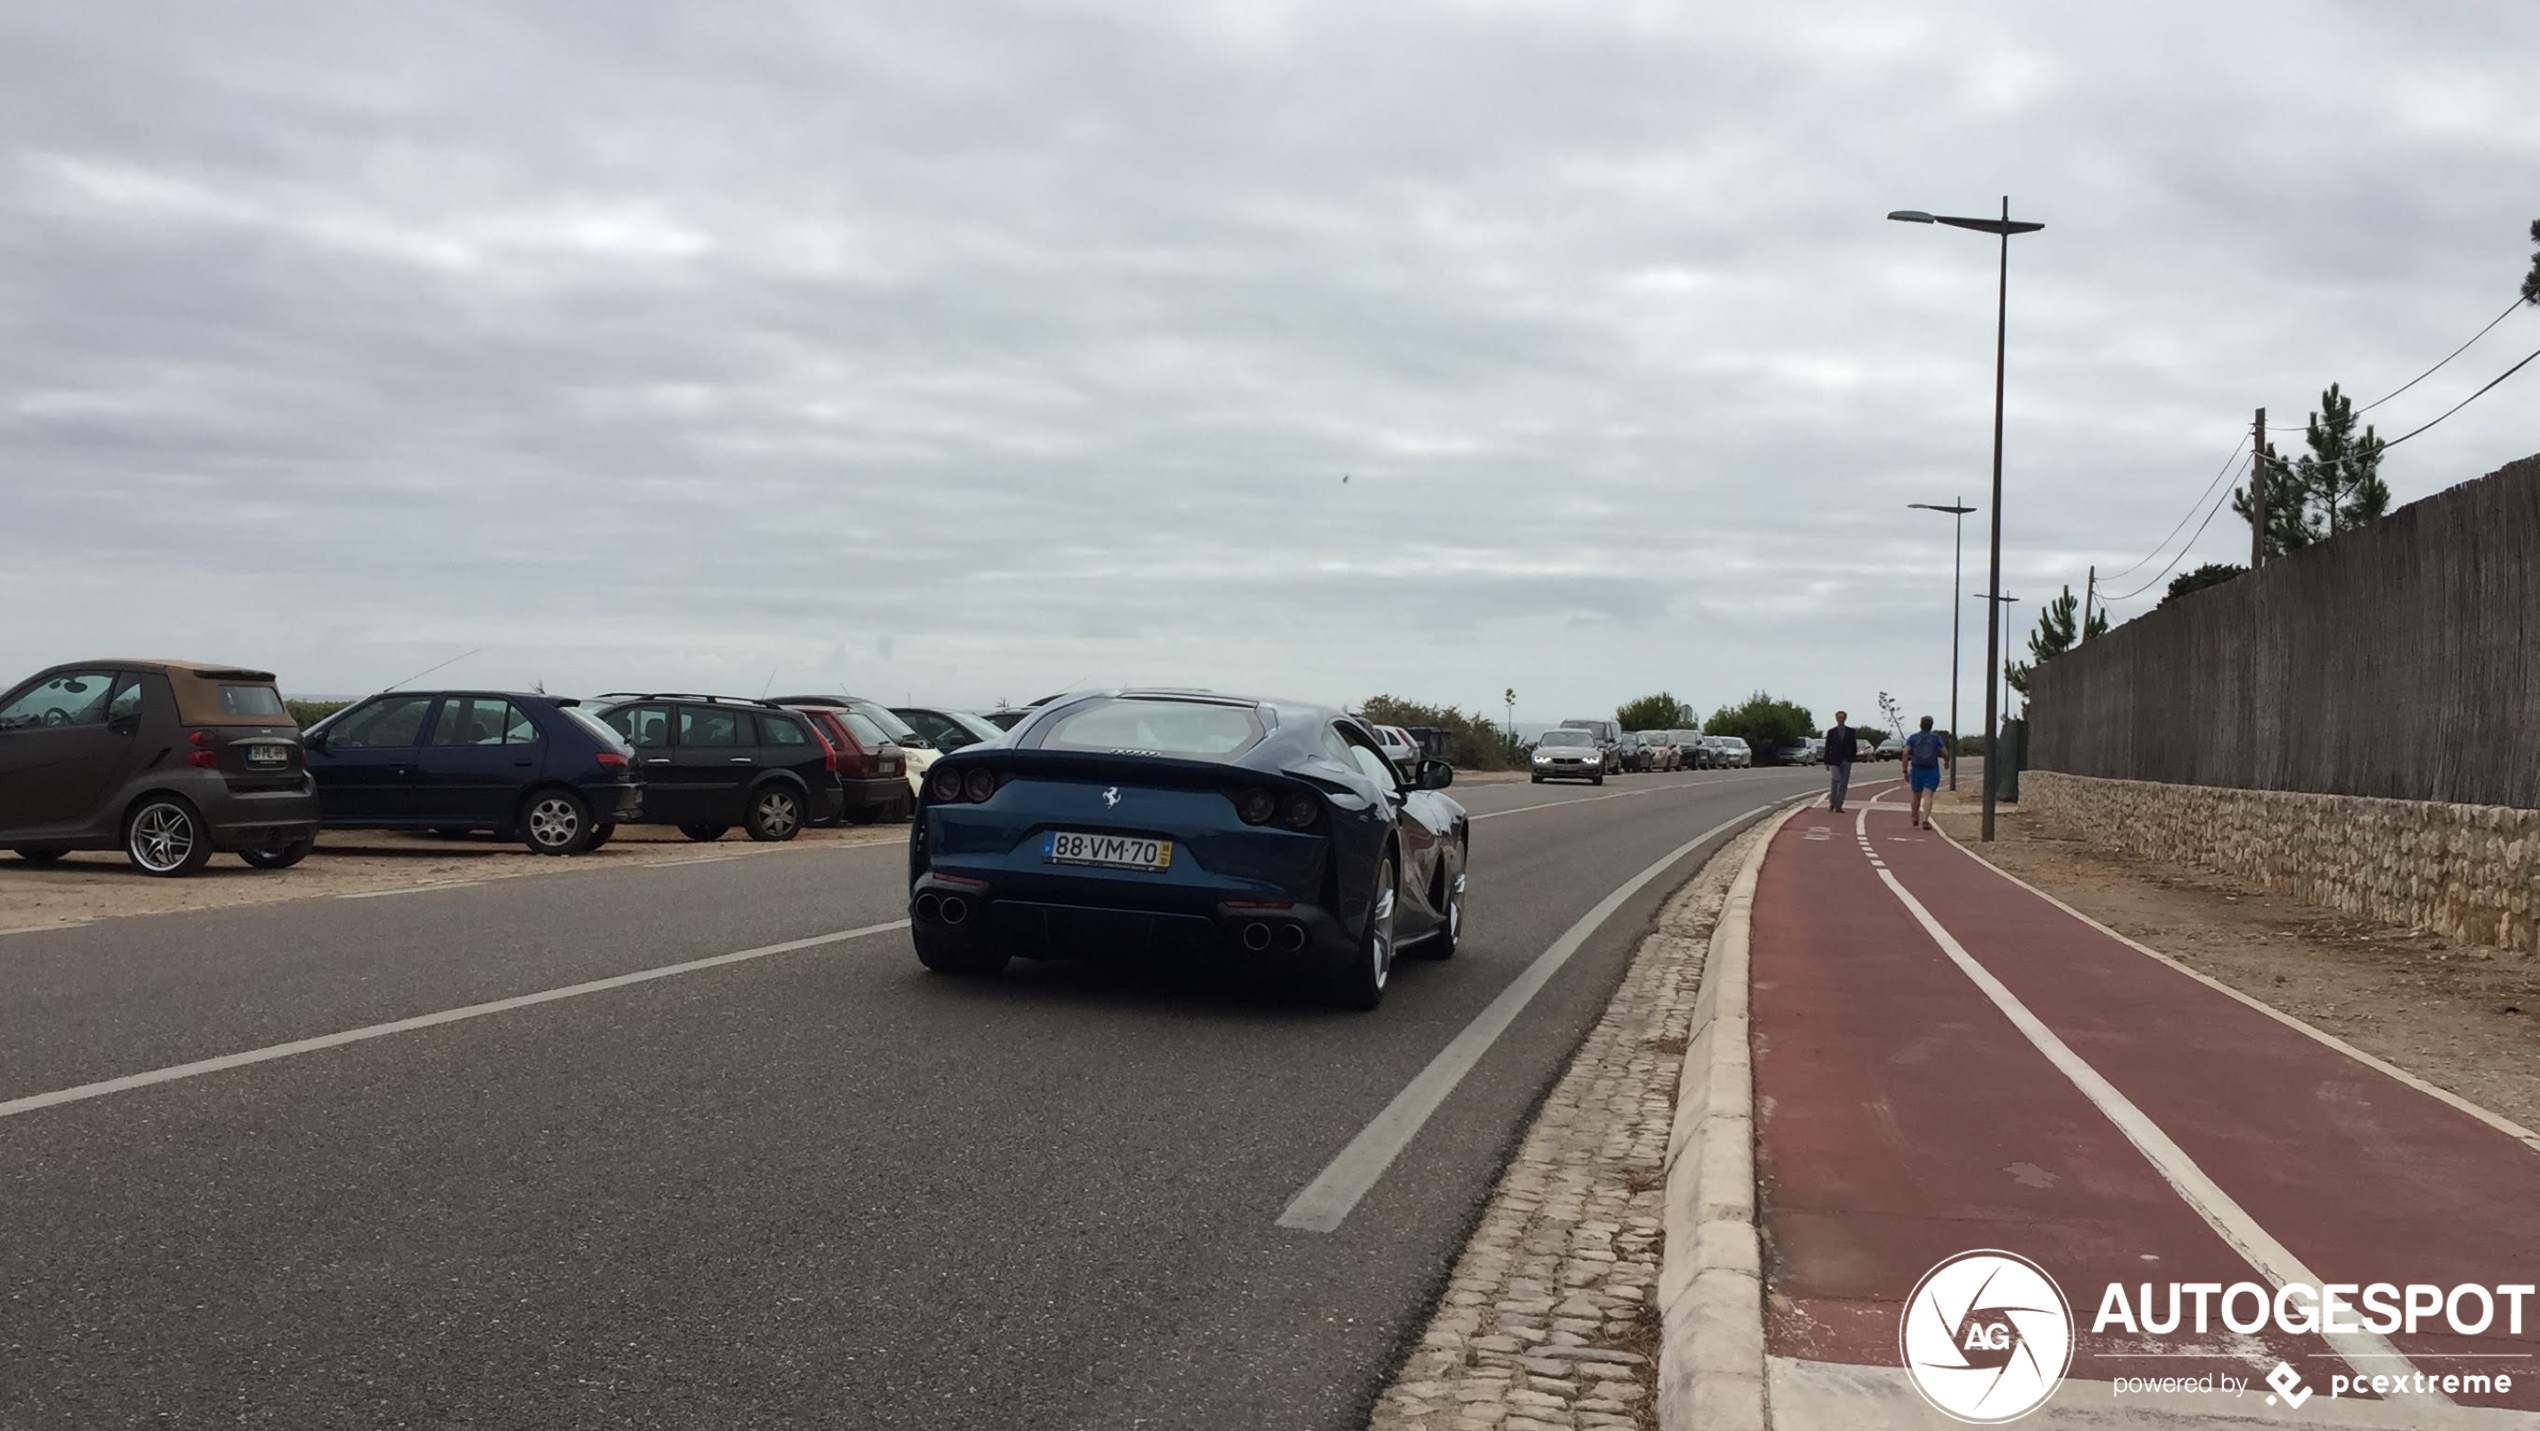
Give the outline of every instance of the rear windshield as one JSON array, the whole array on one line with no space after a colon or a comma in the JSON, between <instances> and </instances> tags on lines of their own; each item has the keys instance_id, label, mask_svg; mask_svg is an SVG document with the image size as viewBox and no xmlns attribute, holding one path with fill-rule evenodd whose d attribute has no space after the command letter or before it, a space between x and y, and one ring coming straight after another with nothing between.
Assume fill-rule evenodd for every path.
<instances>
[{"instance_id":1,"label":"rear windshield","mask_svg":"<svg viewBox=\"0 0 2540 1431\"><path fill-rule=\"evenodd\" d=\"M632 750L622 735L599 719L579 707L561 707L562 713L572 722L583 728L601 742L604 749L624 751Z\"/></svg>"},{"instance_id":2,"label":"rear windshield","mask_svg":"<svg viewBox=\"0 0 2540 1431\"><path fill-rule=\"evenodd\" d=\"M1252 708L1218 703L1134 698L1101 698L1072 709L1042 726L1039 743L1043 749L1156 754L1225 761L1241 754L1260 739L1263 732Z\"/></svg>"},{"instance_id":3,"label":"rear windshield","mask_svg":"<svg viewBox=\"0 0 2540 1431\"><path fill-rule=\"evenodd\" d=\"M889 709L874 702L865 701L856 703L847 709L876 726L892 741L901 742L917 735L914 728Z\"/></svg>"},{"instance_id":4,"label":"rear windshield","mask_svg":"<svg viewBox=\"0 0 2540 1431\"><path fill-rule=\"evenodd\" d=\"M270 686L222 683L217 688L218 707L224 714L263 717L279 717L285 714L285 708L277 690Z\"/></svg>"},{"instance_id":5,"label":"rear windshield","mask_svg":"<svg viewBox=\"0 0 2540 1431\"><path fill-rule=\"evenodd\" d=\"M838 717L848 734L864 749L870 753L893 739L875 723L858 711L848 710L837 713Z\"/></svg>"}]
</instances>

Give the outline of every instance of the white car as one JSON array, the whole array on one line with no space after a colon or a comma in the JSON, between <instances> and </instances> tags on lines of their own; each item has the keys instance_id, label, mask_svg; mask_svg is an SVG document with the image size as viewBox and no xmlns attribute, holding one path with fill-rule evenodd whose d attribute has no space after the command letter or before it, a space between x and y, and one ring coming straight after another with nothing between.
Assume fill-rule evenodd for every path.
<instances>
[{"instance_id":1,"label":"white car","mask_svg":"<svg viewBox=\"0 0 2540 1431\"><path fill-rule=\"evenodd\" d=\"M1374 725L1373 728L1379 738L1385 757L1403 776L1406 782L1416 782L1418 769L1424 753L1418 742L1402 727L1390 725Z\"/></svg>"},{"instance_id":2,"label":"white car","mask_svg":"<svg viewBox=\"0 0 2540 1431\"><path fill-rule=\"evenodd\" d=\"M1723 735L1707 735L1702 738L1716 753L1715 765L1720 768L1750 768L1753 763L1752 751L1742 737Z\"/></svg>"}]
</instances>

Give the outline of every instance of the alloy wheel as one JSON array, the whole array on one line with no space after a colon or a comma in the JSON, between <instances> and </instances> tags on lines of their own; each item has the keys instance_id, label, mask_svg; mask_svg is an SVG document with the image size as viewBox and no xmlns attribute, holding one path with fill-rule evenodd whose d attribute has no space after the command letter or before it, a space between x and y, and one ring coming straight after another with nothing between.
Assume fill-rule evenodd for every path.
<instances>
[{"instance_id":1,"label":"alloy wheel","mask_svg":"<svg viewBox=\"0 0 2540 1431\"><path fill-rule=\"evenodd\" d=\"M787 791L769 791L761 796L757 809L759 826L772 838L781 839L793 832L799 821L798 804Z\"/></svg>"},{"instance_id":2,"label":"alloy wheel","mask_svg":"<svg viewBox=\"0 0 2540 1431\"><path fill-rule=\"evenodd\" d=\"M569 846L580 833L581 823L580 813L571 802L560 796L552 795L541 799L531 806L527 820L530 838L543 848L560 849Z\"/></svg>"},{"instance_id":3,"label":"alloy wheel","mask_svg":"<svg viewBox=\"0 0 2540 1431\"><path fill-rule=\"evenodd\" d=\"M130 838L131 857L152 873L163 873L182 868L192 854L198 838L192 817L184 810L170 804L153 804L135 818Z\"/></svg>"}]
</instances>

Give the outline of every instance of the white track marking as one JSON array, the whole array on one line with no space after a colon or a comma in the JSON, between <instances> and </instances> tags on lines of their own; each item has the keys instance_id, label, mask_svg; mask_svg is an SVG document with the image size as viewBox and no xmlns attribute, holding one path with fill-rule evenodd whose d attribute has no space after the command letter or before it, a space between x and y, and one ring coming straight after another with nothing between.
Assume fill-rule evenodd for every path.
<instances>
[{"instance_id":1,"label":"white track marking","mask_svg":"<svg viewBox=\"0 0 2540 1431\"><path fill-rule=\"evenodd\" d=\"M1935 827L1946 842L1983 868L2033 894L2095 930L2243 1004L2349 1058L2471 1116L2536 1151L2540 1151L2540 1134L2376 1057L2332 1035L2107 926L1987 860Z\"/></svg>"},{"instance_id":2,"label":"white track marking","mask_svg":"<svg viewBox=\"0 0 2540 1431\"><path fill-rule=\"evenodd\" d=\"M1787 799L1756 807L1694 836L1612 891L1564 932L1462 1029L1289 1204L1276 1221L1278 1226L1312 1232L1336 1231L1449 1095L1539 991L1617 909L1666 870L1711 839L1777 807Z\"/></svg>"},{"instance_id":3,"label":"white track marking","mask_svg":"<svg viewBox=\"0 0 2540 1431\"><path fill-rule=\"evenodd\" d=\"M419 1030L836 943L907 928L905 919L773 944L442 1011L206 1059L0 1102L1 1118Z\"/></svg>"},{"instance_id":4,"label":"white track marking","mask_svg":"<svg viewBox=\"0 0 2540 1431\"><path fill-rule=\"evenodd\" d=\"M2317 1287L2324 1281L2281 1244L2229 1196L2160 1127L2030 1011L2000 980L1976 960L1890 870L1881 867L1875 873L1947 956L2009 1020L2148 1160L2185 1202L2260 1274L2278 1287L2297 1282ZM2416 1369L2385 1339L2367 1331L2323 1332L2318 1334L2358 1372L2389 1374L2390 1367L2365 1364L2394 1361L2411 1373ZM2415 1400L2451 1405L2450 1398L2430 1392Z\"/></svg>"}]
</instances>

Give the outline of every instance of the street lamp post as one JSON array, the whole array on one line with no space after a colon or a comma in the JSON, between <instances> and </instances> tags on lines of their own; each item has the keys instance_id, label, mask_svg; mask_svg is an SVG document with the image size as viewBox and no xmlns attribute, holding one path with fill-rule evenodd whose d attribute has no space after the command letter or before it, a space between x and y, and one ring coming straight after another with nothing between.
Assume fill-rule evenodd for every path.
<instances>
[{"instance_id":1,"label":"street lamp post","mask_svg":"<svg viewBox=\"0 0 2540 1431\"><path fill-rule=\"evenodd\" d=\"M1993 597L1992 615L1994 629L2001 633L2002 646L2007 654L2008 632L2003 629L2010 609L2019 600L2015 596L2004 594ZM2006 716L2010 695L2008 659L2000 663L2001 670L1988 676L1988 707L1997 690L2002 698L2002 708ZM1997 732L1989 731L1985 751L1988 773L1985 788L1988 795L1996 788L1991 777ZM1967 600L1985 599L1982 594L1968 593Z\"/></svg>"},{"instance_id":2,"label":"street lamp post","mask_svg":"<svg viewBox=\"0 0 2540 1431\"><path fill-rule=\"evenodd\" d=\"M2010 219L2008 197L2004 196L1999 220L1936 215L1920 211L1902 210L1889 213L1890 220L1949 226L1997 235L2001 241L1997 299L1997 356L1988 590L1998 601L2000 590L2004 373L2007 341L2007 274L2008 240L2012 235L2039 231L2044 224ZM1995 782L1988 777L1982 791L1981 841L1992 842L1995 831ZM1987 752L1989 768L1998 719L1994 681L1988 677L1986 695ZM1999 665L1998 624L1988 623L1987 669Z\"/></svg>"},{"instance_id":3,"label":"street lamp post","mask_svg":"<svg viewBox=\"0 0 2540 1431\"><path fill-rule=\"evenodd\" d=\"M1957 788L1956 765L1954 744L1959 738L1960 614L1960 610L1953 604L1952 650L1948 733L1953 745L1949 762L1949 788L1953 791ZM1953 544L1953 594L1962 588L1963 516L1977 509L1959 500L1957 504L1945 505L1918 503L1907 504L1909 509L1922 509L1953 515L1956 532Z\"/></svg>"}]
</instances>

